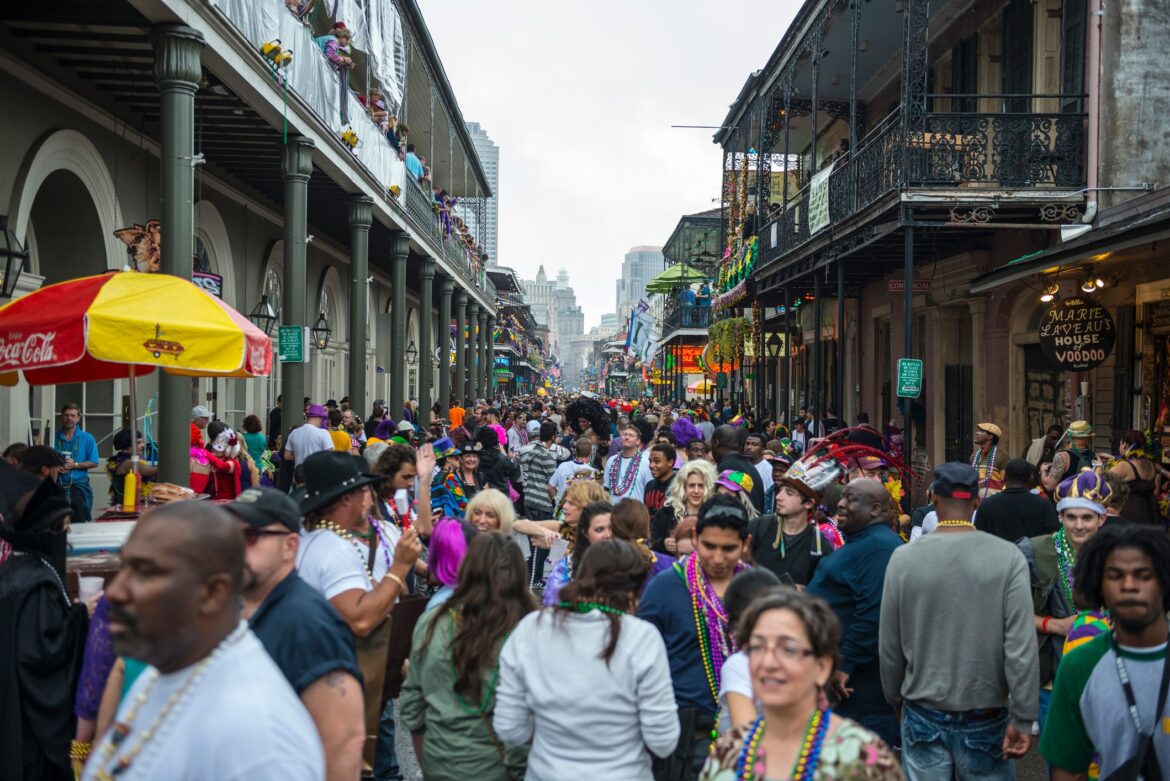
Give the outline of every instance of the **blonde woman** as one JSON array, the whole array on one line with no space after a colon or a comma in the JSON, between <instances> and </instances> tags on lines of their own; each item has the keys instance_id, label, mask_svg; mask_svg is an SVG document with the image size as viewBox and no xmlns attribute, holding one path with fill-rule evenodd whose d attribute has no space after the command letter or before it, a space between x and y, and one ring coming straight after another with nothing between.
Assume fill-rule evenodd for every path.
<instances>
[{"instance_id":1,"label":"blonde woman","mask_svg":"<svg viewBox=\"0 0 1170 781\"><path fill-rule=\"evenodd\" d=\"M717 474L715 467L705 459L696 459L687 462L677 473L668 490L665 505L655 515L651 522L649 546L652 550L676 556L682 556L692 551L679 549L680 544L689 549L689 540L676 540L672 530L686 518L697 517L699 509L707 498L713 495Z\"/></svg>"},{"instance_id":2,"label":"blonde woman","mask_svg":"<svg viewBox=\"0 0 1170 781\"><path fill-rule=\"evenodd\" d=\"M478 492L466 505L465 519L480 532L492 532L510 536L513 532L529 536L532 544L547 548L556 537L556 532L546 529L541 523L516 519L514 506L505 494L498 490L489 488Z\"/></svg>"},{"instance_id":3,"label":"blonde woman","mask_svg":"<svg viewBox=\"0 0 1170 781\"><path fill-rule=\"evenodd\" d=\"M478 492L467 504L464 517L480 532L497 532L508 536L513 532L516 520L514 507L505 494L497 489L488 488Z\"/></svg>"}]
</instances>

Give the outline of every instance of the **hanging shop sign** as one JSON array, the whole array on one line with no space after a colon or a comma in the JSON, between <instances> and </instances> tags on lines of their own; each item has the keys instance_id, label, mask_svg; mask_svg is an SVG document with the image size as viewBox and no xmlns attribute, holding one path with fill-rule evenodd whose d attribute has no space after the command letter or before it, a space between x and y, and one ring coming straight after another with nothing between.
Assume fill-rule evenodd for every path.
<instances>
[{"instance_id":1,"label":"hanging shop sign","mask_svg":"<svg viewBox=\"0 0 1170 781\"><path fill-rule=\"evenodd\" d=\"M1150 332L1156 334L1170 333L1170 299L1147 305L1147 313L1145 318L1146 324Z\"/></svg>"},{"instance_id":2,"label":"hanging shop sign","mask_svg":"<svg viewBox=\"0 0 1170 781\"><path fill-rule=\"evenodd\" d=\"M1056 368L1067 371L1082 371L1100 366L1110 355L1116 342L1116 331L1113 319L1107 309L1093 297L1079 296L1053 302L1043 314L1039 330L1039 342L1046 359Z\"/></svg>"}]
</instances>

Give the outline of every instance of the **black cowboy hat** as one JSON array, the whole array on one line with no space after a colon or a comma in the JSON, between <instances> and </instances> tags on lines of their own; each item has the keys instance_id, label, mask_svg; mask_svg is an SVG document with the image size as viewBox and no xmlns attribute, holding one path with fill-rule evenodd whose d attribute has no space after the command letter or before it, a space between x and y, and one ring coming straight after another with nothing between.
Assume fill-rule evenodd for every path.
<instances>
[{"instance_id":1,"label":"black cowboy hat","mask_svg":"<svg viewBox=\"0 0 1170 781\"><path fill-rule=\"evenodd\" d=\"M338 451L322 451L309 456L303 463L305 481L303 487L294 492L293 499L298 502L301 512L307 514L326 506L342 496L365 486L379 482L382 478L365 472L363 458Z\"/></svg>"}]
</instances>

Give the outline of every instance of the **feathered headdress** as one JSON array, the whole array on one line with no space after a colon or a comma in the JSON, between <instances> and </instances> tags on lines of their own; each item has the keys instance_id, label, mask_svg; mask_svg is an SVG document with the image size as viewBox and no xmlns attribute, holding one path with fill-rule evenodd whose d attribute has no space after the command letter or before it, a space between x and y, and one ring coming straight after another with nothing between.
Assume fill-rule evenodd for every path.
<instances>
[{"instance_id":1,"label":"feathered headdress","mask_svg":"<svg viewBox=\"0 0 1170 781\"><path fill-rule=\"evenodd\" d=\"M856 429L849 428L839 430L822 439L815 440L810 444L806 453L789 468L784 477L778 484L788 484L810 499L819 502L824 489L844 476L853 462L860 458L869 457L880 459L902 474L913 474L912 470L891 454L851 440L848 436Z\"/></svg>"},{"instance_id":2,"label":"feathered headdress","mask_svg":"<svg viewBox=\"0 0 1170 781\"><path fill-rule=\"evenodd\" d=\"M584 418L599 437L608 437L610 429L610 415L598 400L582 396L570 403L566 409L566 414L574 431L579 435L583 435L585 430L580 427L579 421Z\"/></svg>"}]
</instances>

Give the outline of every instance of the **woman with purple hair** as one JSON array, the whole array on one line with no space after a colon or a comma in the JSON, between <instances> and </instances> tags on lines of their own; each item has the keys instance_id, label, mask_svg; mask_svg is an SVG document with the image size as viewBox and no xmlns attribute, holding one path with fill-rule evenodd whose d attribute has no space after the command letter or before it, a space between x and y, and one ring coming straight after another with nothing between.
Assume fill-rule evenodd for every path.
<instances>
[{"instance_id":1,"label":"woman with purple hair","mask_svg":"<svg viewBox=\"0 0 1170 781\"><path fill-rule=\"evenodd\" d=\"M448 517L440 520L433 530L429 544L427 561L431 578L441 585L440 589L430 597L426 609L429 610L446 602L454 592L458 582L458 572L469 545L477 530L469 523L460 519Z\"/></svg>"}]
</instances>

